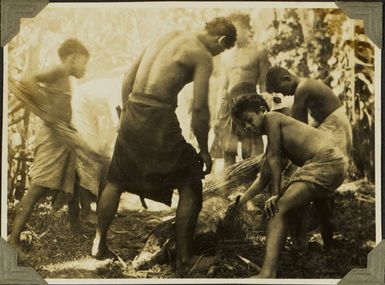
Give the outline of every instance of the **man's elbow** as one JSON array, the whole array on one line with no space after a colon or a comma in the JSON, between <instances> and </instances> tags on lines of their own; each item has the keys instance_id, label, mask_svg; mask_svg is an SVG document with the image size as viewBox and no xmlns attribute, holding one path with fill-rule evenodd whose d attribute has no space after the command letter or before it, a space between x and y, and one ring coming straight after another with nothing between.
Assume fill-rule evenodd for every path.
<instances>
[{"instance_id":1,"label":"man's elbow","mask_svg":"<svg viewBox=\"0 0 385 285\"><path fill-rule=\"evenodd\" d=\"M274 152L270 151L269 152L267 156L267 159L269 163L270 167L276 167L280 162L281 161L281 157L279 153L278 152Z\"/></svg>"},{"instance_id":2,"label":"man's elbow","mask_svg":"<svg viewBox=\"0 0 385 285\"><path fill-rule=\"evenodd\" d=\"M193 107L192 112L192 116L198 118L204 119L208 119L210 118L210 114L208 106L203 106L199 107Z\"/></svg>"},{"instance_id":3,"label":"man's elbow","mask_svg":"<svg viewBox=\"0 0 385 285\"><path fill-rule=\"evenodd\" d=\"M193 129L199 129L203 127L205 128L209 128L210 122L210 114L208 110L209 109L202 108L204 109L193 109L192 112L191 125Z\"/></svg>"},{"instance_id":4,"label":"man's elbow","mask_svg":"<svg viewBox=\"0 0 385 285\"><path fill-rule=\"evenodd\" d=\"M265 168L263 169L262 169L260 177L260 179L264 181L268 181L271 176L271 172L269 168Z\"/></svg>"}]
</instances>

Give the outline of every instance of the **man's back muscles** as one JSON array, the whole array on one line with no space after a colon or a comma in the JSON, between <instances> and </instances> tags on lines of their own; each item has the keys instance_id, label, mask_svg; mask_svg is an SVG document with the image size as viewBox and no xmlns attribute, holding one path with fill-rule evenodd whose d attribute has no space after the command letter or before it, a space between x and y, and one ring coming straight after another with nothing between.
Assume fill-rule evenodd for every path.
<instances>
[{"instance_id":1,"label":"man's back muscles","mask_svg":"<svg viewBox=\"0 0 385 285\"><path fill-rule=\"evenodd\" d=\"M203 56L207 53L203 46L199 46L196 37L192 34L183 34L179 32L168 34L154 42L148 49L144 55L137 74L134 92L140 92L169 97L175 97L182 87L193 80L193 73L196 63L196 59Z\"/></svg>"}]
</instances>

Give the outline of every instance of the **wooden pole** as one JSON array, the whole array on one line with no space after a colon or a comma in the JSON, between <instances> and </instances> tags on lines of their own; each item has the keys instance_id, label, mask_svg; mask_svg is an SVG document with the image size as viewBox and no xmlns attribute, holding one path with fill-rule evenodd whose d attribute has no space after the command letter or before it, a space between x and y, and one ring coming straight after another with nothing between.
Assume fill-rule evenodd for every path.
<instances>
[{"instance_id":1,"label":"wooden pole","mask_svg":"<svg viewBox=\"0 0 385 285\"><path fill-rule=\"evenodd\" d=\"M15 198L19 200L23 197L25 190L26 183L27 169L27 144L28 134L29 124L30 112L27 108L24 113L24 119L22 139L20 155L20 161L19 159L18 163L20 166L20 173L16 173L16 175L21 175L21 180L16 190L15 191Z\"/></svg>"}]
</instances>

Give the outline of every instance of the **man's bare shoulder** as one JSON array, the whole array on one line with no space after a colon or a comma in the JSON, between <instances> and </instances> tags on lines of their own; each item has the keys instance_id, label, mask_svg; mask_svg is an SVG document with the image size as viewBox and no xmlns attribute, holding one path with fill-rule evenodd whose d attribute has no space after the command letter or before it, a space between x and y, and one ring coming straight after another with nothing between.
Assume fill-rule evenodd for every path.
<instances>
[{"instance_id":1,"label":"man's bare shoulder","mask_svg":"<svg viewBox=\"0 0 385 285\"><path fill-rule=\"evenodd\" d=\"M261 54L266 53L267 53L268 50L266 48L263 44L259 43L251 43L250 46L250 48L252 48L257 52Z\"/></svg>"},{"instance_id":2,"label":"man's bare shoulder","mask_svg":"<svg viewBox=\"0 0 385 285\"><path fill-rule=\"evenodd\" d=\"M321 88L325 86L321 81L313 79L307 78L303 78L299 83L296 89L295 95L298 97L299 96L307 96L319 91L320 89Z\"/></svg>"},{"instance_id":3,"label":"man's bare shoulder","mask_svg":"<svg viewBox=\"0 0 385 285\"><path fill-rule=\"evenodd\" d=\"M197 62L205 62L212 63L212 59L213 57L206 47L203 44L196 36L195 34L184 34L179 36L178 42L180 43L179 50L178 54L182 61L186 63L190 63L193 64Z\"/></svg>"},{"instance_id":4,"label":"man's bare shoulder","mask_svg":"<svg viewBox=\"0 0 385 285\"><path fill-rule=\"evenodd\" d=\"M266 125L272 127L270 126L275 126L279 125L284 118L282 117L287 117L281 113L272 111L267 113L266 112L265 119Z\"/></svg>"},{"instance_id":5,"label":"man's bare shoulder","mask_svg":"<svg viewBox=\"0 0 385 285\"><path fill-rule=\"evenodd\" d=\"M268 51L263 45L256 43L251 43L247 48L248 51L256 56L261 57L267 57L268 55Z\"/></svg>"},{"instance_id":6,"label":"man's bare shoulder","mask_svg":"<svg viewBox=\"0 0 385 285\"><path fill-rule=\"evenodd\" d=\"M58 80L58 79L62 78L66 75L66 71L64 67L61 65L57 65L47 70L36 74L35 77L37 81L40 81L48 83L54 81Z\"/></svg>"}]
</instances>

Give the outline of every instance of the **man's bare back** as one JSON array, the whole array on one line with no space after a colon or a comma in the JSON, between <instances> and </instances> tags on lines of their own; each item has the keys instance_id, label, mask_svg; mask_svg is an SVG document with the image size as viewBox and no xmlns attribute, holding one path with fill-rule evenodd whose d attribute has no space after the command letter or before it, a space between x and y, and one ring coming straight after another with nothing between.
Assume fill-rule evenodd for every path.
<instances>
[{"instance_id":1,"label":"man's bare back","mask_svg":"<svg viewBox=\"0 0 385 285\"><path fill-rule=\"evenodd\" d=\"M270 68L266 75L267 91L270 92L276 92L281 93L286 96L290 96L294 95L294 101L291 112L292 117L306 123L308 122L308 112L320 124L330 115L339 108L341 107L341 103L338 97L333 92L331 88L321 81L308 78L301 78L291 73L286 69L279 66L275 66Z\"/></svg>"},{"instance_id":2,"label":"man's bare back","mask_svg":"<svg viewBox=\"0 0 385 285\"><path fill-rule=\"evenodd\" d=\"M153 42L132 65L124 78L122 88L122 101L124 108L120 120L120 127L108 173L108 183L100 196L98 203L98 217L107 216L111 219L100 219L92 248L92 256L102 257L108 249L106 242L107 231L115 215L122 190L126 189L143 197L170 205L173 189L178 189L179 193L178 209L176 213L176 269L184 276L196 265L196 259L193 255L193 237L202 202L202 178L211 171L212 163L208 148L208 138L210 114L208 104L209 81L212 71L212 57L234 46L236 39L236 28L227 18L219 17L206 23L205 28L195 34L187 32L175 32L166 34ZM183 137L180 125L174 111L169 105L176 106L178 94L185 84L194 81L193 98L191 110L191 125L199 147L199 154Z\"/></svg>"},{"instance_id":3,"label":"man's bare back","mask_svg":"<svg viewBox=\"0 0 385 285\"><path fill-rule=\"evenodd\" d=\"M177 95L182 88L187 84L193 81L194 72L197 60L206 61L208 65L212 65L212 56L205 46L202 44L195 34L178 32L173 32L163 36L158 39L145 51L138 69L133 89L133 93L143 93L161 97L162 101L164 101L176 104L177 99Z\"/></svg>"},{"instance_id":4,"label":"man's bare back","mask_svg":"<svg viewBox=\"0 0 385 285\"><path fill-rule=\"evenodd\" d=\"M329 87L320 81L311 79L304 79L306 78L300 80L295 93L295 99L293 107L293 114L296 119L296 112L305 113L308 109L310 114L317 122L321 123L331 114L342 105L338 98ZM302 109L297 106L302 104L304 104L307 108Z\"/></svg>"},{"instance_id":5,"label":"man's bare back","mask_svg":"<svg viewBox=\"0 0 385 285\"><path fill-rule=\"evenodd\" d=\"M304 123L278 112L272 112L265 115L266 123L266 134L268 138L268 143L280 144L284 155L297 165L301 166L308 160L312 158L322 149L328 147L332 147L330 135L328 133L322 132ZM276 128L279 128L279 133L277 136L277 132Z\"/></svg>"}]
</instances>

